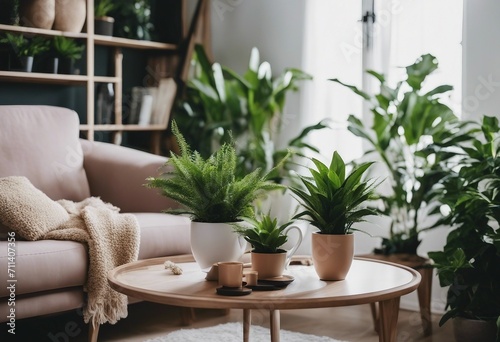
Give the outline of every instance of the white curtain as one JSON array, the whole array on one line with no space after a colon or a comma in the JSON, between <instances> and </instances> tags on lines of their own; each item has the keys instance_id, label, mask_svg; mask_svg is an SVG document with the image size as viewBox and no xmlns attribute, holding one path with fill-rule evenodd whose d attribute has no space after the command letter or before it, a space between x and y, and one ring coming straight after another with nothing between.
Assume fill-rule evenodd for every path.
<instances>
[{"instance_id":1,"label":"white curtain","mask_svg":"<svg viewBox=\"0 0 500 342\"><path fill-rule=\"evenodd\" d=\"M373 82L373 78L365 74L362 70L371 69L384 73L389 81L394 84L402 78L405 71L403 67L413 63L422 54L431 53L439 60L439 69L430 77L426 86L431 88L439 84L451 84L455 88L447 102L460 116L462 66L461 49L463 1L451 0L365 0L353 1L331 0L307 0L306 5L306 20L304 42L303 69L314 76L314 80L303 85L301 108L303 124L311 124L323 118L327 117L333 120L333 130L315 133L311 142L320 147L324 158L328 159L334 150L338 150L346 161L360 157L362 153L362 142L346 130L346 119L350 113L360 116L368 110L359 97L346 88L328 81L329 78L338 78L344 82L358 86L368 92L376 91L377 82ZM363 30L362 16L373 8L375 12L375 22L371 25L369 35L371 39L367 47L366 34Z\"/></svg>"}]
</instances>

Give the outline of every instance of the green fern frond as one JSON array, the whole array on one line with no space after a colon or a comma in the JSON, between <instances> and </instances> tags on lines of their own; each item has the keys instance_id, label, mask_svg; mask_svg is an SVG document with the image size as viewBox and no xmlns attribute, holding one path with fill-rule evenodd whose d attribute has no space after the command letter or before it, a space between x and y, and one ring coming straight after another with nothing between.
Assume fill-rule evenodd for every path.
<instances>
[{"instance_id":1,"label":"green fern frond","mask_svg":"<svg viewBox=\"0 0 500 342\"><path fill-rule=\"evenodd\" d=\"M172 131L178 142L180 155L172 153L166 164L171 170L162 173L159 177L148 177L146 186L150 188L157 188L161 190L161 194L172 199L182 205L186 209L180 210L166 210L174 214L188 214L194 221L207 222L235 222L247 217L253 217L253 201L272 190L285 188L268 180L268 174L261 176L258 169L242 178L236 176L237 164L237 155L233 144L225 144L212 155L205 159L196 151L192 151L179 130L174 120L172 124Z\"/></svg>"}]
</instances>

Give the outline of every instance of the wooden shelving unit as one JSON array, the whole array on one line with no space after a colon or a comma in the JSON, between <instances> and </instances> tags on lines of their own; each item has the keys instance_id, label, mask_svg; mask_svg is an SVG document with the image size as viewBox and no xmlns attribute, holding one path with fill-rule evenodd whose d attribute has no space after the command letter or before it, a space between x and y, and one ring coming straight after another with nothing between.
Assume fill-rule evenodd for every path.
<instances>
[{"instance_id":1,"label":"wooden shelving unit","mask_svg":"<svg viewBox=\"0 0 500 342\"><path fill-rule=\"evenodd\" d=\"M77 33L0 24L0 32L11 32L52 37L61 36L84 40L86 45L86 75L72 75L7 71L0 70L0 81L8 82L46 84L76 86L86 86L86 123L80 126L81 131L86 133L88 140L94 140L95 132L102 131L108 131L113 133L113 143L121 144L123 131L149 131L156 132L156 136L152 136L152 143L157 145L152 147L152 152L160 154L159 137L160 132L165 130L167 125L129 125L124 123L122 113L123 76L122 64L123 56L122 49L148 50L167 54L177 53L178 49L177 45L159 42L143 41L117 37L94 35L94 0L87 0L87 33ZM114 124L96 124L94 119L95 93L94 89L97 83L112 83L114 87L115 101ZM95 76L95 49L96 45L112 48L114 71L113 76Z\"/></svg>"}]
</instances>

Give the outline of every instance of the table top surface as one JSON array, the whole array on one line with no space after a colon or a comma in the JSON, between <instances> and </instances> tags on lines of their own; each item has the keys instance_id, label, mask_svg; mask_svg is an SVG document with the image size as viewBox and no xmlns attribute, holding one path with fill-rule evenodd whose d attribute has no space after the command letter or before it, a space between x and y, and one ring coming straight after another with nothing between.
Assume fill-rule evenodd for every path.
<instances>
[{"instance_id":1,"label":"table top surface","mask_svg":"<svg viewBox=\"0 0 500 342\"><path fill-rule=\"evenodd\" d=\"M129 296L148 301L178 306L200 308L225 309L229 308L252 309L264 308L276 310L343 306L363 304L396 298L413 291L418 287L421 277L417 271L401 265L360 258L355 258L346 279L341 281L321 281L312 266L290 266L284 274L294 276L294 281L285 288L274 291L254 291L248 296L223 296L216 293L218 282L205 280L206 275L195 262L184 262L191 257L183 256L150 259L138 261L117 267L108 274L108 281L112 288ZM163 267L166 260L171 260L183 268L183 275L175 275Z\"/></svg>"}]
</instances>

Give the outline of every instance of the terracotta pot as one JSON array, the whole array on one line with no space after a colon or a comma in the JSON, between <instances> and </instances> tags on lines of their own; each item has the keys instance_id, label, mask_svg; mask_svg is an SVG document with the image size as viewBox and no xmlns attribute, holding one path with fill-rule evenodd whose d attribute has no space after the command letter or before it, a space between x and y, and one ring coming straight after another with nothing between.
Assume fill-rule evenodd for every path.
<instances>
[{"instance_id":1,"label":"terracotta pot","mask_svg":"<svg viewBox=\"0 0 500 342\"><path fill-rule=\"evenodd\" d=\"M261 253L251 252L251 256L252 270L258 272L258 279L263 279L281 276L285 269L287 254L286 252L276 253Z\"/></svg>"},{"instance_id":2,"label":"terracotta pot","mask_svg":"<svg viewBox=\"0 0 500 342\"><path fill-rule=\"evenodd\" d=\"M295 229L298 233L297 237L293 244L288 251L284 251L280 253L260 253L252 252L251 254L252 270L257 271L259 279L263 279L281 276L290 262L292 256L294 255L301 243L303 238L303 234L300 227L295 225L287 228L283 231L283 235L288 235L289 231Z\"/></svg>"},{"instance_id":3,"label":"terracotta pot","mask_svg":"<svg viewBox=\"0 0 500 342\"><path fill-rule=\"evenodd\" d=\"M321 234L316 232L312 234L312 252L313 264L318 275L323 280L343 280L347 275L351 266L354 254L354 234L338 235Z\"/></svg>"},{"instance_id":4,"label":"terracotta pot","mask_svg":"<svg viewBox=\"0 0 500 342\"><path fill-rule=\"evenodd\" d=\"M191 222L191 249L195 260L203 271L208 272L214 263L228 261L237 261L242 256L246 249L247 243L242 236L235 232L232 225L225 223L213 223Z\"/></svg>"},{"instance_id":5,"label":"terracotta pot","mask_svg":"<svg viewBox=\"0 0 500 342\"><path fill-rule=\"evenodd\" d=\"M24 27L25 26L46 29L51 29L53 25L55 18L55 0L20 0L20 5L19 9L20 17L20 21Z\"/></svg>"},{"instance_id":6,"label":"terracotta pot","mask_svg":"<svg viewBox=\"0 0 500 342\"><path fill-rule=\"evenodd\" d=\"M459 317L455 317L453 320L453 327L455 339L456 342L474 342L478 341L487 342L494 342L496 338L497 331L496 322L492 321L488 321L476 320Z\"/></svg>"},{"instance_id":7,"label":"terracotta pot","mask_svg":"<svg viewBox=\"0 0 500 342\"><path fill-rule=\"evenodd\" d=\"M55 18L53 28L54 30L58 30L70 32L81 32L85 22L86 16L86 0L55 0Z\"/></svg>"}]
</instances>

